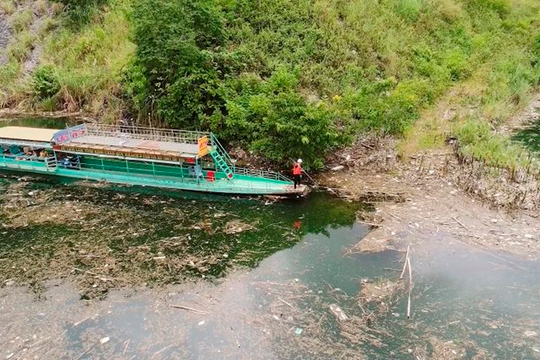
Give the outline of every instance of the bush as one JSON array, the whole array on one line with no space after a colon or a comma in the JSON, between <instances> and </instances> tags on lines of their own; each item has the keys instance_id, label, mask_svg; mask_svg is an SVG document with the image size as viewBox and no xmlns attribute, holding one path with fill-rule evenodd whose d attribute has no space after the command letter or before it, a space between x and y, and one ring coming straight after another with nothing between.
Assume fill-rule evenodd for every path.
<instances>
[{"instance_id":1,"label":"bush","mask_svg":"<svg viewBox=\"0 0 540 360\"><path fill-rule=\"evenodd\" d=\"M37 97L40 99L45 99L50 98L57 94L60 89L60 85L56 71L55 67L48 65L42 65L35 70L33 74L33 87Z\"/></svg>"},{"instance_id":2,"label":"bush","mask_svg":"<svg viewBox=\"0 0 540 360\"><path fill-rule=\"evenodd\" d=\"M334 122L336 115L335 110L328 107L323 103L308 104L298 91L298 75L281 68L276 70L268 80L264 81L248 76L243 78L241 83L235 82L233 86L237 91L234 96L232 91L227 91L232 99L227 102L227 116L224 123L213 123L212 130L217 131L229 140L242 141L255 151L278 164L289 164L292 159L300 157L306 160L306 167L314 169L322 167L325 156L329 150L338 145L348 144L351 139L345 131L339 134Z\"/></svg>"},{"instance_id":3,"label":"bush","mask_svg":"<svg viewBox=\"0 0 540 360\"><path fill-rule=\"evenodd\" d=\"M139 79L144 76L144 84L149 88L141 90L139 86L127 85L135 103L134 108L139 109L148 108L145 104L148 100L133 91L141 91L156 104L153 116L158 115L171 126L179 126L187 128L199 128L201 119L212 114L215 110L224 107L225 102L218 92L218 81L230 72L227 57L220 54L219 48L224 42L223 19L214 1L208 0L201 1L193 0L165 0L158 2L151 0L136 0L133 5L134 37L137 47L137 56L124 79Z\"/></svg>"},{"instance_id":4,"label":"bush","mask_svg":"<svg viewBox=\"0 0 540 360\"><path fill-rule=\"evenodd\" d=\"M397 0L396 7L396 12L400 15L407 20L414 22L418 20L422 6L422 0Z\"/></svg>"},{"instance_id":5,"label":"bush","mask_svg":"<svg viewBox=\"0 0 540 360\"><path fill-rule=\"evenodd\" d=\"M75 29L79 29L90 22L95 16L100 14L99 10L101 7L109 2L109 0L55 0L62 4L64 11L66 15L66 24L70 27Z\"/></svg>"}]
</instances>

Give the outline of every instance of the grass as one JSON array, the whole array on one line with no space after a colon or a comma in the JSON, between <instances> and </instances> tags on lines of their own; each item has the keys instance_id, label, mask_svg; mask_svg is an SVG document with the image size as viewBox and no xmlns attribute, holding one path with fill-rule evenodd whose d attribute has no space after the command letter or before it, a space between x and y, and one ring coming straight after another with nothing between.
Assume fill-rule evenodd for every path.
<instances>
[{"instance_id":1,"label":"grass","mask_svg":"<svg viewBox=\"0 0 540 360\"><path fill-rule=\"evenodd\" d=\"M15 12L16 8L14 1L10 0L0 0L0 14L9 15L13 14Z\"/></svg>"},{"instance_id":2,"label":"grass","mask_svg":"<svg viewBox=\"0 0 540 360\"><path fill-rule=\"evenodd\" d=\"M463 155L470 156L495 166L513 169L517 167L530 166L530 155L521 144L511 141L507 134L501 134L495 130L526 105L536 91L540 78L540 68L537 64L540 59L537 47L539 32L538 4L527 1L518 1L515 8L498 7L497 11L506 13L503 18L493 18L488 29L481 32L473 38L472 44L476 50L473 58L478 67L466 81L455 84L436 105L423 111L417 122L408 131L399 145L400 154L405 158L409 155L420 152L426 152L444 147L444 141L449 135L457 138Z\"/></svg>"},{"instance_id":3,"label":"grass","mask_svg":"<svg viewBox=\"0 0 540 360\"><path fill-rule=\"evenodd\" d=\"M52 31L59 27L60 23L57 19L53 17L45 16L41 25L38 31L39 33L39 37L42 39Z\"/></svg>"},{"instance_id":4,"label":"grass","mask_svg":"<svg viewBox=\"0 0 540 360\"><path fill-rule=\"evenodd\" d=\"M72 111L84 110L90 113L98 113L106 107L112 110L111 117L117 116L119 98L115 95L120 92L120 82L123 68L134 50L134 46L129 40L129 29L126 17L126 2L121 0L111 5L109 11L105 12L102 19L90 23L80 29L74 29L70 27L61 27L45 39L43 63L53 66L59 75L58 80L61 89L56 96L55 102ZM42 105L50 108L50 101Z\"/></svg>"},{"instance_id":5,"label":"grass","mask_svg":"<svg viewBox=\"0 0 540 360\"><path fill-rule=\"evenodd\" d=\"M28 29L31 24L33 20L33 14L32 9L29 8L18 11L12 15L10 23L13 30L16 33L22 32Z\"/></svg>"},{"instance_id":6,"label":"grass","mask_svg":"<svg viewBox=\"0 0 540 360\"><path fill-rule=\"evenodd\" d=\"M43 16L43 15L47 14L47 13L49 9L49 5L47 1L45 0L39 0L35 1L35 8L39 15Z\"/></svg>"},{"instance_id":7,"label":"grass","mask_svg":"<svg viewBox=\"0 0 540 360\"><path fill-rule=\"evenodd\" d=\"M31 52L34 46L37 36L30 31L27 30L20 32L12 39L7 49L7 52L10 59L11 60L19 62L23 62L27 59Z\"/></svg>"}]
</instances>

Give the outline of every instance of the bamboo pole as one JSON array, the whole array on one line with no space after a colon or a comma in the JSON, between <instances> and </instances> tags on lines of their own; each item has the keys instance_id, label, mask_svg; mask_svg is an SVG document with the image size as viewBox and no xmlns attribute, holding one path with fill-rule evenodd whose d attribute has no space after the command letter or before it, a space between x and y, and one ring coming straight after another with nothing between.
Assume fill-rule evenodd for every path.
<instances>
[{"instance_id":1,"label":"bamboo pole","mask_svg":"<svg viewBox=\"0 0 540 360\"><path fill-rule=\"evenodd\" d=\"M408 297L407 314L407 318L410 318L411 312L411 299L412 283L412 270L410 262L410 256L409 258L408 256L407 261L409 272L409 290Z\"/></svg>"},{"instance_id":2,"label":"bamboo pole","mask_svg":"<svg viewBox=\"0 0 540 360\"><path fill-rule=\"evenodd\" d=\"M409 244L407 249L404 264L403 269L400 276L400 279L403 279L404 274L406 270L408 262L410 248L410 244Z\"/></svg>"}]
</instances>

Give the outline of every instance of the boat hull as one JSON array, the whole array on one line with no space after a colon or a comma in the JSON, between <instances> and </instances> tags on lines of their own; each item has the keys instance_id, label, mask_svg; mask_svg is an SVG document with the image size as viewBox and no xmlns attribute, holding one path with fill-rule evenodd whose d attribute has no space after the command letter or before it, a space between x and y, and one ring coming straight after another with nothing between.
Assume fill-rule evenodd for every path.
<instances>
[{"instance_id":1,"label":"boat hull","mask_svg":"<svg viewBox=\"0 0 540 360\"><path fill-rule=\"evenodd\" d=\"M231 180L225 178L214 181L208 181L204 179L185 178L145 175L137 173L116 172L91 169L74 169L59 167L49 168L44 162L34 161L21 161L8 159L0 160L0 170L10 170L19 172L48 175L74 179L105 182L117 184L145 186L160 188L200 192L239 195L257 195L302 196L307 194L309 190L307 186L302 186L294 190L292 182L259 178L247 176L238 176Z\"/></svg>"}]
</instances>

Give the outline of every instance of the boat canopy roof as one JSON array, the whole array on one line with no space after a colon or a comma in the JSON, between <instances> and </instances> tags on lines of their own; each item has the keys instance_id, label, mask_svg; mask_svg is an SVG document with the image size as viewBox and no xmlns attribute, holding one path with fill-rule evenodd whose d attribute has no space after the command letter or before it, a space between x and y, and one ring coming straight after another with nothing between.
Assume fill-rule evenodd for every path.
<instances>
[{"instance_id":1,"label":"boat canopy roof","mask_svg":"<svg viewBox=\"0 0 540 360\"><path fill-rule=\"evenodd\" d=\"M8 143L24 145L49 145L54 136L59 130L55 129L33 128L28 127L10 126L5 127L0 127L0 139L2 143Z\"/></svg>"}]
</instances>

